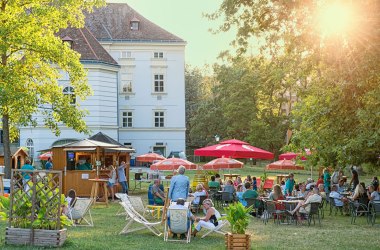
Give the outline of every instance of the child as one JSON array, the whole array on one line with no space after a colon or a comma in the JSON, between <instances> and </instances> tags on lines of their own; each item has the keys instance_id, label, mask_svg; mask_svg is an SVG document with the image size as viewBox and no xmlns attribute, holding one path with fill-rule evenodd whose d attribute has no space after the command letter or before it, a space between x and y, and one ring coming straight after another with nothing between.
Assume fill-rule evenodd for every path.
<instances>
[{"instance_id":1,"label":"child","mask_svg":"<svg viewBox=\"0 0 380 250\"><path fill-rule=\"evenodd\" d=\"M116 182L116 168L114 166L110 165L109 168L111 172L110 173L110 177L108 181L107 186L110 190L111 191L112 201L114 201L114 186Z\"/></svg>"}]
</instances>

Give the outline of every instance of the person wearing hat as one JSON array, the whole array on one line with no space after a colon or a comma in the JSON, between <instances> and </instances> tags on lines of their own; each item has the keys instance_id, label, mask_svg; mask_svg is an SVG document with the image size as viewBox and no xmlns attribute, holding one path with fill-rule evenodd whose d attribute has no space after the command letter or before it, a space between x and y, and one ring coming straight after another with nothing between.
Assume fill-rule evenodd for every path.
<instances>
[{"instance_id":1,"label":"person wearing hat","mask_svg":"<svg viewBox=\"0 0 380 250\"><path fill-rule=\"evenodd\" d=\"M176 201L180 198L186 200L188 196L190 184L189 179L188 177L184 175L186 169L185 167L181 165L178 169L178 173L177 175L172 177L170 184L169 192L168 196L171 201Z\"/></svg>"}]
</instances>

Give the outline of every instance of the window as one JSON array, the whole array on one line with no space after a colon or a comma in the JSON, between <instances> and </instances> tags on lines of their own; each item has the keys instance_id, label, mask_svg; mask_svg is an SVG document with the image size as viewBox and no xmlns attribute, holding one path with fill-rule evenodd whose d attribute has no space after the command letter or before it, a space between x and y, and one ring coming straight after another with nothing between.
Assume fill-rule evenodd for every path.
<instances>
[{"instance_id":1,"label":"window","mask_svg":"<svg viewBox=\"0 0 380 250\"><path fill-rule=\"evenodd\" d=\"M136 31L140 30L139 29L139 21L136 21L134 20L130 22L130 29Z\"/></svg>"},{"instance_id":2,"label":"window","mask_svg":"<svg viewBox=\"0 0 380 250\"><path fill-rule=\"evenodd\" d=\"M154 92L164 92L164 75L160 74L155 74L154 77Z\"/></svg>"},{"instance_id":3,"label":"window","mask_svg":"<svg viewBox=\"0 0 380 250\"><path fill-rule=\"evenodd\" d=\"M122 88L122 92L125 93L131 93L132 91L132 82L130 81L122 81L124 82L122 86L123 86Z\"/></svg>"},{"instance_id":4,"label":"window","mask_svg":"<svg viewBox=\"0 0 380 250\"><path fill-rule=\"evenodd\" d=\"M131 52L132 51L122 51L121 54L121 58L131 58L132 57Z\"/></svg>"},{"instance_id":5,"label":"window","mask_svg":"<svg viewBox=\"0 0 380 250\"><path fill-rule=\"evenodd\" d=\"M164 127L164 112L162 111L155 111L154 114L154 127Z\"/></svg>"},{"instance_id":6,"label":"window","mask_svg":"<svg viewBox=\"0 0 380 250\"><path fill-rule=\"evenodd\" d=\"M154 52L154 58L163 58L163 52Z\"/></svg>"},{"instance_id":7,"label":"window","mask_svg":"<svg viewBox=\"0 0 380 250\"><path fill-rule=\"evenodd\" d=\"M122 114L122 127L131 127L133 126L133 122L132 111L123 111Z\"/></svg>"},{"instance_id":8,"label":"window","mask_svg":"<svg viewBox=\"0 0 380 250\"><path fill-rule=\"evenodd\" d=\"M70 104L75 104L76 102L76 97L74 93L74 88L72 87L65 87L63 90L64 95L69 95L71 99L70 100Z\"/></svg>"},{"instance_id":9,"label":"window","mask_svg":"<svg viewBox=\"0 0 380 250\"><path fill-rule=\"evenodd\" d=\"M28 149L29 157L33 159L34 155L34 143L32 139L30 138L29 137L26 141L26 146Z\"/></svg>"}]
</instances>

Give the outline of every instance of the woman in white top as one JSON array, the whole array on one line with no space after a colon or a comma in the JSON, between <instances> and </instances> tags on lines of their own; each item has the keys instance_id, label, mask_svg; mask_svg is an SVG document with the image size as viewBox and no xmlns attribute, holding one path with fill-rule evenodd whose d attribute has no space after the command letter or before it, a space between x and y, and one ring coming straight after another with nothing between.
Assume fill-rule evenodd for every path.
<instances>
[{"instance_id":1,"label":"woman in white top","mask_svg":"<svg viewBox=\"0 0 380 250\"><path fill-rule=\"evenodd\" d=\"M110 165L109 167L110 171L110 177L108 181L107 185L110 190L112 198L112 201L114 201L114 186L116 182L117 175L116 172L116 168L114 166Z\"/></svg>"},{"instance_id":2,"label":"woman in white top","mask_svg":"<svg viewBox=\"0 0 380 250\"><path fill-rule=\"evenodd\" d=\"M196 218L196 220L198 223L195 228L192 234L194 238L196 236L197 232L199 232L203 226L204 227L210 229L212 229L218 226L218 220L221 216L219 212L213 207L213 204L211 200L209 199L207 199L203 201L203 205L206 211L206 216L202 218Z\"/></svg>"}]
</instances>

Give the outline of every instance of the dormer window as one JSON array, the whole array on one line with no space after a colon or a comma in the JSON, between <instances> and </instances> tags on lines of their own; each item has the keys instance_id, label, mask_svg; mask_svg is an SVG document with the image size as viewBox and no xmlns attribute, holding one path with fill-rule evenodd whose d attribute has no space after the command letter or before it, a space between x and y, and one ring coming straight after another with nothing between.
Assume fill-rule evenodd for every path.
<instances>
[{"instance_id":1,"label":"dormer window","mask_svg":"<svg viewBox=\"0 0 380 250\"><path fill-rule=\"evenodd\" d=\"M136 18L133 18L130 22L130 28L131 30L138 31L139 29L139 25L140 21Z\"/></svg>"}]
</instances>

